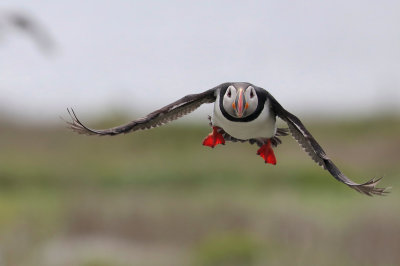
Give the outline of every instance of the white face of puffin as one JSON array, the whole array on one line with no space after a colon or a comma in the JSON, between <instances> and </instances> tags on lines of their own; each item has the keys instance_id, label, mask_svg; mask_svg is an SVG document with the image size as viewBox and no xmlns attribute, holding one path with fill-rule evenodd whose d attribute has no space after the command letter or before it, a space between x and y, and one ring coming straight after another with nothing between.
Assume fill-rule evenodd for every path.
<instances>
[{"instance_id":1,"label":"white face of puffin","mask_svg":"<svg viewBox=\"0 0 400 266\"><path fill-rule=\"evenodd\" d=\"M248 116L252 114L256 110L258 103L258 98L255 89L251 86L249 86L245 89L241 88L237 89L232 85L228 87L223 98L223 106L226 112L233 117L239 118L243 118Z\"/></svg>"}]
</instances>

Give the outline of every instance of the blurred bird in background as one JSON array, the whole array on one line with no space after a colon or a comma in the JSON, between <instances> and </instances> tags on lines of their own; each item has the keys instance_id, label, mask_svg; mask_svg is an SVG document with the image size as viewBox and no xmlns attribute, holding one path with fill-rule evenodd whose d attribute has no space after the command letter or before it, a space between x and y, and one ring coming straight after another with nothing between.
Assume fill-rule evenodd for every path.
<instances>
[{"instance_id":1,"label":"blurred bird in background","mask_svg":"<svg viewBox=\"0 0 400 266\"><path fill-rule=\"evenodd\" d=\"M27 13L19 11L0 11L0 40L4 39L4 36L10 32L19 31L24 34L30 38L35 42L37 46L42 52L49 53L53 51L55 47L54 41L46 30L44 26L39 23L35 18Z\"/></svg>"}]
</instances>

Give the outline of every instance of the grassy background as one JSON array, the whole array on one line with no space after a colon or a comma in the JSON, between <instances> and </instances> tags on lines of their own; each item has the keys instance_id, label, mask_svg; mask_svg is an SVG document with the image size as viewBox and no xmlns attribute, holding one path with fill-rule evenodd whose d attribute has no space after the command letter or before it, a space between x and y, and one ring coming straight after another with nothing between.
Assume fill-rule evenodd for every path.
<instances>
[{"instance_id":1,"label":"grassy background","mask_svg":"<svg viewBox=\"0 0 400 266\"><path fill-rule=\"evenodd\" d=\"M2 120L0 126L0 265L400 265L400 197L397 190L400 174L400 119L395 117L377 117L369 120L323 121L303 119L310 130L340 169L356 182L366 181L374 176L385 176L380 186L393 186L392 193L385 197L366 197L339 183L309 159L292 138L284 137L284 143L275 150L278 162L276 166L266 165L256 154L257 147L248 144L232 143L212 149L201 145L202 140L211 130L206 126L175 124L152 130L119 137L88 137L71 133L62 126L26 126ZM99 127L112 126L127 119L111 118L96 125Z\"/></svg>"}]
</instances>

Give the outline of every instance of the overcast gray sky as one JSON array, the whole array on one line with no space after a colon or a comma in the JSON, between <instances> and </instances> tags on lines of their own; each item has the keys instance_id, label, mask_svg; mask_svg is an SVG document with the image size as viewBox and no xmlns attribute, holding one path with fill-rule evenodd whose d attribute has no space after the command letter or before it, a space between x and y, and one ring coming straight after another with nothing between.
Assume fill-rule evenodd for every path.
<instances>
[{"instance_id":1,"label":"overcast gray sky","mask_svg":"<svg viewBox=\"0 0 400 266\"><path fill-rule=\"evenodd\" d=\"M31 40L16 32L0 32L0 111L28 118L36 117L54 120L66 113L66 107L74 107L83 115L102 113L117 107L141 114L145 114L190 93L200 92L226 81L248 81L269 90L288 110L302 114L342 115L349 111L356 114L370 114L383 109L400 112L400 1L195 1L91 1L1 0L0 10L23 10L44 25L57 44L57 50L51 57L42 54ZM212 107L202 107L196 118L212 111Z\"/></svg>"}]
</instances>

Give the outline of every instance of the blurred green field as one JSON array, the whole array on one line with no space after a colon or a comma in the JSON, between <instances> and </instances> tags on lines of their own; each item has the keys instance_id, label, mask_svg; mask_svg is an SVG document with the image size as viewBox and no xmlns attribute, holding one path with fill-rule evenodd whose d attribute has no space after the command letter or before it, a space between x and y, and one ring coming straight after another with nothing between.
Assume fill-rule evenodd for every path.
<instances>
[{"instance_id":1,"label":"blurred green field","mask_svg":"<svg viewBox=\"0 0 400 266\"><path fill-rule=\"evenodd\" d=\"M366 181L375 176L384 176L381 186L393 186L392 193L385 197L366 197L338 182L309 159L291 137L283 137L284 143L275 150L278 162L276 166L266 165L256 154L257 147L248 144L232 143L212 149L201 146L202 139L211 131L207 126L172 124L160 128L117 137L91 137L73 134L62 125L56 126L25 126L4 120L0 124L0 265L245 265L400 265L400 197L397 188L400 182L400 117L377 117L372 119L321 122L303 119L306 125L340 169L356 182ZM110 119L91 126L105 127L128 121L121 118Z\"/></svg>"}]
</instances>

